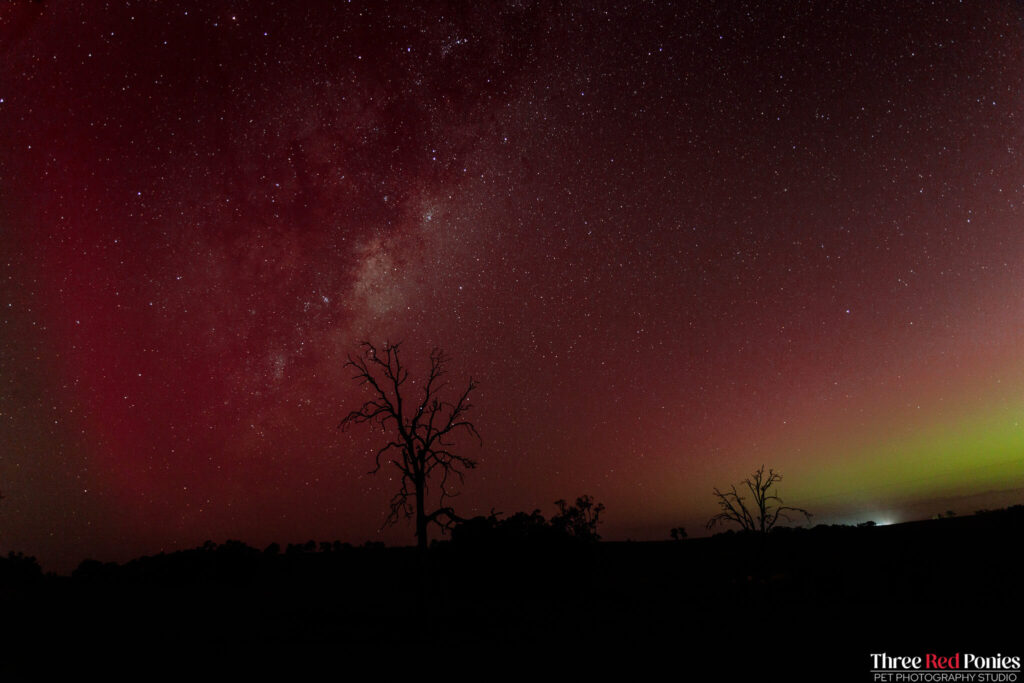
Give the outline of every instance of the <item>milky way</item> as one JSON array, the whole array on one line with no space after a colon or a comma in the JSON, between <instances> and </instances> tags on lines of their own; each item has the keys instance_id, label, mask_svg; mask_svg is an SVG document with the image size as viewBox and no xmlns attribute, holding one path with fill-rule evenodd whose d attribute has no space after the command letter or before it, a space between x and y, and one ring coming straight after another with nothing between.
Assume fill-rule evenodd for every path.
<instances>
[{"instance_id":1,"label":"milky way","mask_svg":"<svg viewBox=\"0 0 1024 683\"><path fill-rule=\"evenodd\" d=\"M551 501L587 493L607 504L606 538L665 538L674 525L696 532L715 509L710 487L736 481L764 461L785 473L781 494L827 521L895 520L960 506L963 512L1022 498L1024 258L1024 27L1017 3L663 3L110 3L7 2L0 10L0 548L25 550L62 569L89 555L111 560L235 537L256 544L320 539L412 541L409 524L380 532L395 481L367 474L379 434L335 427L363 396L342 364L360 339L399 340L415 371L435 345L452 356L452 383L478 380L473 411L484 445L460 444L479 462L457 501L463 515L552 508Z\"/></svg>"}]
</instances>

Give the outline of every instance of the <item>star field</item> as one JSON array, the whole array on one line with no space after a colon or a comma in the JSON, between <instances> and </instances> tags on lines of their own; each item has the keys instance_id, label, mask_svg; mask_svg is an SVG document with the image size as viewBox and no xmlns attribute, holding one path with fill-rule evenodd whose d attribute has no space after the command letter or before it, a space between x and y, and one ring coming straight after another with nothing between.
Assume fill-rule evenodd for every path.
<instances>
[{"instance_id":1,"label":"star field","mask_svg":"<svg viewBox=\"0 0 1024 683\"><path fill-rule=\"evenodd\" d=\"M588 493L607 505L605 538L665 538L674 525L697 530L714 510L711 488L737 481L763 461L786 474L781 494L827 521L896 520L962 504L964 512L1019 500L1024 481L1021 420L1024 223L1024 24L1016 3L506 3L68 2L10 2L0 9L0 487L0 551L25 550L62 569L87 556L114 559L233 537L255 544L319 539L411 541L411 526L379 531L395 481L368 475L377 434L335 426L363 397L342 365L359 340L402 340L419 370L434 345L451 355L453 380L478 379L473 411L484 445L463 444L479 462L457 503L464 515L550 508L553 500Z\"/></svg>"}]
</instances>

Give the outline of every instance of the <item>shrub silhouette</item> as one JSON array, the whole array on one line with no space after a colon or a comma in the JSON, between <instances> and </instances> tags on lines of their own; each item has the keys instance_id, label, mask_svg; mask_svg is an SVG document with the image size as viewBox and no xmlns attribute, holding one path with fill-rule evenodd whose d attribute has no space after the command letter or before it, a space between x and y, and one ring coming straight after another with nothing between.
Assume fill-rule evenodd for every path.
<instances>
[{"instance_id":1,"label":"shrub silhouette","mask_svg":"<svg viewBox=\"0 0 1024 683\"><path fill-rule=\"evenodd\" d=\"M606 509L603 504L595 502L590 496L585 495L576 499L575 504L570 506L565 500L555 501L559 512L548 522L538 509L529 513L518 512L502 520L501 514L493 511L488 516L478 516L461 522L454 527L452 534L453 543L462 546L486 547L556 545L584 541L596 541L600 539L597 530L601 513Z\"/></svg>"},{"instance_id":2,"label":"shrub silhouette","mask_svg":"<svg viewBox=\"0 0 1024 683\"><path fill-rule=\"evenodd\" d=\"M577 539L592 541L600 541L600 536L597 532L597 527L600 521L600 514L606 509L602 503L596 503L588 494L577 498L574 505L568 505L565 500L559 500L555 502L559 509L559 513L551 519L552 526Z\"/></svg>"}]
</instances>

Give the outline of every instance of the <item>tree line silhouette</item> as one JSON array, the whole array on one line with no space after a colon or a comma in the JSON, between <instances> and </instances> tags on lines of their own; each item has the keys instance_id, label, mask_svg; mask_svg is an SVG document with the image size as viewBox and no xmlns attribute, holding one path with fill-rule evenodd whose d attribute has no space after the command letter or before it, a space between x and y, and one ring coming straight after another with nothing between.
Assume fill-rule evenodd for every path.
<instances>
[{"instance_id":1,"label":"tree line silhouette","mask_svg":"<svg viewBox=\"0 0 1024 683\"><path fill-rule=\"evenodd\" d=\"M457 447L456 436L461 433L473 437L479 446L484 442L470 416L473 406L469 398L478 384L471 378L456 392L448 380L450 357L438 347L429 352L427 374L417 382L402 356L402 344L385 342L380 348L368 341L361 341L357 353L349 355L344 366L355 370L352 379L370 394L359 407L346 414L337 427L342 430L365 423L381 429L384 442L375 450L371 475L388 466L398 471L398 488L392 496L384 526L394 525L401 518L414 519L416 546L422 554L430 546L429 529L432 525L462 542L497 543L529 543L591 542L601 540L597 530L606 507L588 495L578 496L572 504L564 499L554 501L558 511L547 521L539 511L519 512L503 519L500 513L464 519L451 504L465 481L465 475L478 464ZM797 512L810 519L808 510L784 505L773 489L782 476L772 469L765 474L763 465L743 482L751 495L751 506L734 484L727 491L713 490L722 511L708 521L708 528L731 521L745 531L769 532L787 512ZM684 527L671 528L670 537L678 541L688 538ZM299 552L294 546L289 546L286 553Z\"/></svg>"},{"instance_id":2,"label":"tree line silhouette","mask_svg":"<svg viewBox=\"0 0 1024 683\"><path fill-rule=\"evenodd\" d=\"M375 472L390 467L402 476L384 523L414 519L416 545L404 547L313 540L255 548L235 539L118 563L84 559L69 577L43 573L35 558L13 553L0 559L0 606L13 630L8 643L68 622L69 639L89 633L171 639L187 635L206 642L305 639L321 642L387 642L437 633L461 643L495 642L502 637L594 647L593 634L612 633L617 641L666 639L667 644L728 631L735 615L755 604L764 613L804 621L804 605L820 606L822 622L841 612L849 629L877 629L875 601L912 600L916 606L958 581L962 590L942 607L965 621L970 604L1018 602L1022 591L1014 563L990 564L978 561L1024 527L1024 507L899 525L819 525L807 528L783 526L787 514L811 517L808 511L786 505L776 489L782 475L762 466L739 484L712 492L721 510L708 525L732 527L707 538L690 539L683 527L672 528L664 542L599 542L607 508L590 495L555 501L550 510L461 516L452 505L466 474L475 466L453 435L481 441L470 421L472 380L453 393L447 379L447 355L431 353L426 381L415 381L395 346L363 346L364 355L349 360L371 397L342 421L344 428L366 423L385 431L373 462ZM396 635L395 624L427 620L430 628ZM958 549L935 563L934 549L941 543ZM430 527L447 532L440 538L428 539Z\"/></svg>"},{"instance_id":3,"label":"tree line silhouette","mask_svg":"<svg viewBox=\"0 0 1024 683\"><path fill-rule=\"evenodd\" d=\"M459 493L453 486L464 484L466 471L476 468L476 461L456 451L455 436L460 431L473 436L482 445L481 436L468 415L472 408L469 396L478 385L470 378L464 390L447 398L451 386L447 379L450 357L437 347L429 353L429 368L422 382L410 381L410 370L401 357L401 343L386 343L380 348L368 341L361 341L357 355L350 355L345 365L356 371L352 378L370 394L360 407L348 413L339 425L340 429L367 423L379 427L385 440L375 453L373 475L388 463L400 472L399 487L392 498L385 526L396 523L400 517L414 518L417 547L424 552L428 546L428 528L435 524L445 533L463 524L460 534L510 539L564 535L582 540L600 540L596 528L605 506L584 494L571 506L564 500L555 501L560 511L547 525L537 509L532 514L519 513L501 521L494 515L467 520L459 516L449 502ZM784 505L774 490L783 475L763 465L743 482L750 494L750 500L733 484L728 491L713 490L722 511L708 521L708 528L727 522L737 523L744 531L768 532L790 512L803 514L809 522L812 514L801 508ZM679 526L670 531L674 541L687 538L686 530ZM427 503L433 492L436 504Z\"/></svg>"}]
</instances>

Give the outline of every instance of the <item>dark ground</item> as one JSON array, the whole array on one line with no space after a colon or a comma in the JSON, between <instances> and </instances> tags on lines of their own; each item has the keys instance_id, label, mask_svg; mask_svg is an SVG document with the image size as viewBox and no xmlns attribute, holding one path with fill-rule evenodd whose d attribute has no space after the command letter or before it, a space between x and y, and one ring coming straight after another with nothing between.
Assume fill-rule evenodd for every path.
<instances>
[{"instance_id":1,"label":"dark ground","mask_svg":"<svg viewBox=\"0 0 1024 683\"><path fill-rule=\"evenodd\" d=\"M1022 655L1021 608L1024 604L1018 551L1024 527L1024 506L1004 511L882 527L819 527L809 530L778 530L766 536L730 534L678 542L584 542L475 539L436 544L422 561L414 548L352 547L344 544L293 546L279 552L257 550L236 542L135 560L122 565L85 562L69 577L42 574L31 558L0 558L0 613L2 621L0 680L50 680L45 672L111 668L130 659L138 666L182 667L184 671L216 659L259 666L299 657L291 666L330 661L336 673L354 666L450 668L486 653L489 668L475 670L483 678L509 666L528 667L545 652L570 669L597 667L610 660L631 661L636 674L656 662L669 663L680 680L872 680L870 653Z\"/></svg>"}]
</instances>

